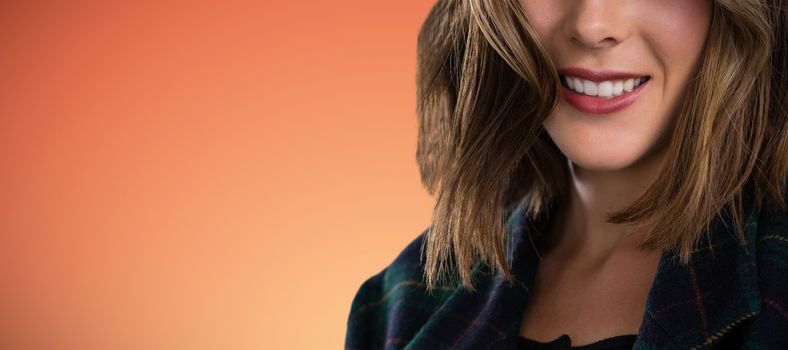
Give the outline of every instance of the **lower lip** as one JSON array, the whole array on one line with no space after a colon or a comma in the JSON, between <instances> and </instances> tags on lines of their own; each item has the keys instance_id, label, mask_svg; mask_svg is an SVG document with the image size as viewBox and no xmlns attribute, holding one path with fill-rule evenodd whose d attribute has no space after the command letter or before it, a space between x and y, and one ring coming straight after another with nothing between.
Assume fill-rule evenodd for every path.
<instances>
[{"instance_id":1,"label":"lower lip","mask_svg":"<svg viewBox=\"0 0 788 350\"><path fill-rule=\"evenodd\" d=\"M564 98L570 105L581 112L592 114L606 114L620 111L634 103L650 82L651 82L651 78L631 91L612 98L602 98L585 95L575 92L561 84L561 91Z\"/></svg>"}]
</instances>

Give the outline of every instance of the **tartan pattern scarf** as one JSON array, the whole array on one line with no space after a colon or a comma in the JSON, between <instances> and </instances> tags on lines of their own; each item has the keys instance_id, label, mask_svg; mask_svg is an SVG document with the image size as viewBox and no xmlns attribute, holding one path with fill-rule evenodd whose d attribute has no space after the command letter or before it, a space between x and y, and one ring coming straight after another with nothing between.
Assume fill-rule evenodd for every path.
<instances>
[{"instance_id":1,"label":"tartan pattern scarf","mask_svg":"<svg viewBox=\"0 0 788 350\"><path fill-rule=\"evenodd\" d=\"M656 274L648 294L645 311L633 349L788 349L788 213L761 207L745 194L745 223L746 245L741 245L735 236L731 218L725 209L712 221L708 244L694 252L689 264L682 265L671 251L664 252L660 259ZM513 249L508 255L515 283L506 283L488 267L477 262L473 271L478 292L472 293L456 285L441 288L432 293L426 293L420 251L427 229L423 231L384 269L364 282L355 294L348 317L345 344L345 350L384 349L434 350L445 349L517 349L522 314L526 306L539 261L537 252L547 215L537 220L526 219L523 201L507 210L507 224Z\"/></svg>"}]
</instances>

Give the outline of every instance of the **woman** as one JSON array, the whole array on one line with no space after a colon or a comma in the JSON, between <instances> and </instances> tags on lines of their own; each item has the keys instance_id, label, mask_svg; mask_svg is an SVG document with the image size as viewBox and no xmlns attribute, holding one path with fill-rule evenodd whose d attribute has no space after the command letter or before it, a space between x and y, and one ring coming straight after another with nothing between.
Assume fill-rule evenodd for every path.
<instances>
[{"instance_id":1,"label":"woman","mask_svg":"<svg viewBox=\"0 0 788 350\"><path fill-rule=\"evenodd\" d=\"M352 303L346 339L347 349L788 349L788 127L786 1L682 0L438 0L420 31L418 47L419 161L424 185L437 197L432 224L386 268L363 283Z\"/></svg>"}]
</instances>

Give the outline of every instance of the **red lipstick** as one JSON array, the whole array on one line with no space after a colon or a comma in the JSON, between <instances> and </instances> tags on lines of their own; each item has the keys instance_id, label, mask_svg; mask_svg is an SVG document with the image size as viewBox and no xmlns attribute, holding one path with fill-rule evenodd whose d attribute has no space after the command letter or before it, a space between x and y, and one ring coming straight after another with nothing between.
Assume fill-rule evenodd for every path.
<instances>
[{"instance_id":1,"label":"red lipstick","mask_svg":"<svg viewBox=\"0 0 788 350\"><path fill-rule=\"evenodd\" d=\"M561 69L558 71L562 81L561 93L564 99L573 107L581 112L589 114L606 114L619 111L634 103L647 86L651 78L643 74L633 73L618 71L594 71L582 68L574 67ZM644 78L646 79L630 91L623 91L621 95L610 97L602 97L592 96L577 92L567 87L565 82L566 76L578 79L596 82Z\"/></svg>"}]
</instances>

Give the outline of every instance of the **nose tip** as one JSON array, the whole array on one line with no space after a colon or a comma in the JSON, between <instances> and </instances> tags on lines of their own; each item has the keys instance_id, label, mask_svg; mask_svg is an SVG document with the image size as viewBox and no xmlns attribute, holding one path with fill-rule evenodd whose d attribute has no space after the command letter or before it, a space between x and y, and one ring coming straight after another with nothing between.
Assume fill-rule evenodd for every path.
<instances>
[{"instance_id":1,"label":"nose tip","mask_svg":"<svg viewBox=\"0 0 788 350\"><path fill-rule=\"evenodd\" d=\"M582 46L588 48L602 48L614 46L625 40L629 32L627 27L628 23L626 18L621 14L621 5L616 5L617 1L605 0L577 1L573 7L573 12L566 24L569 35L573 41Z\"/></svg>"}]
</instances>

